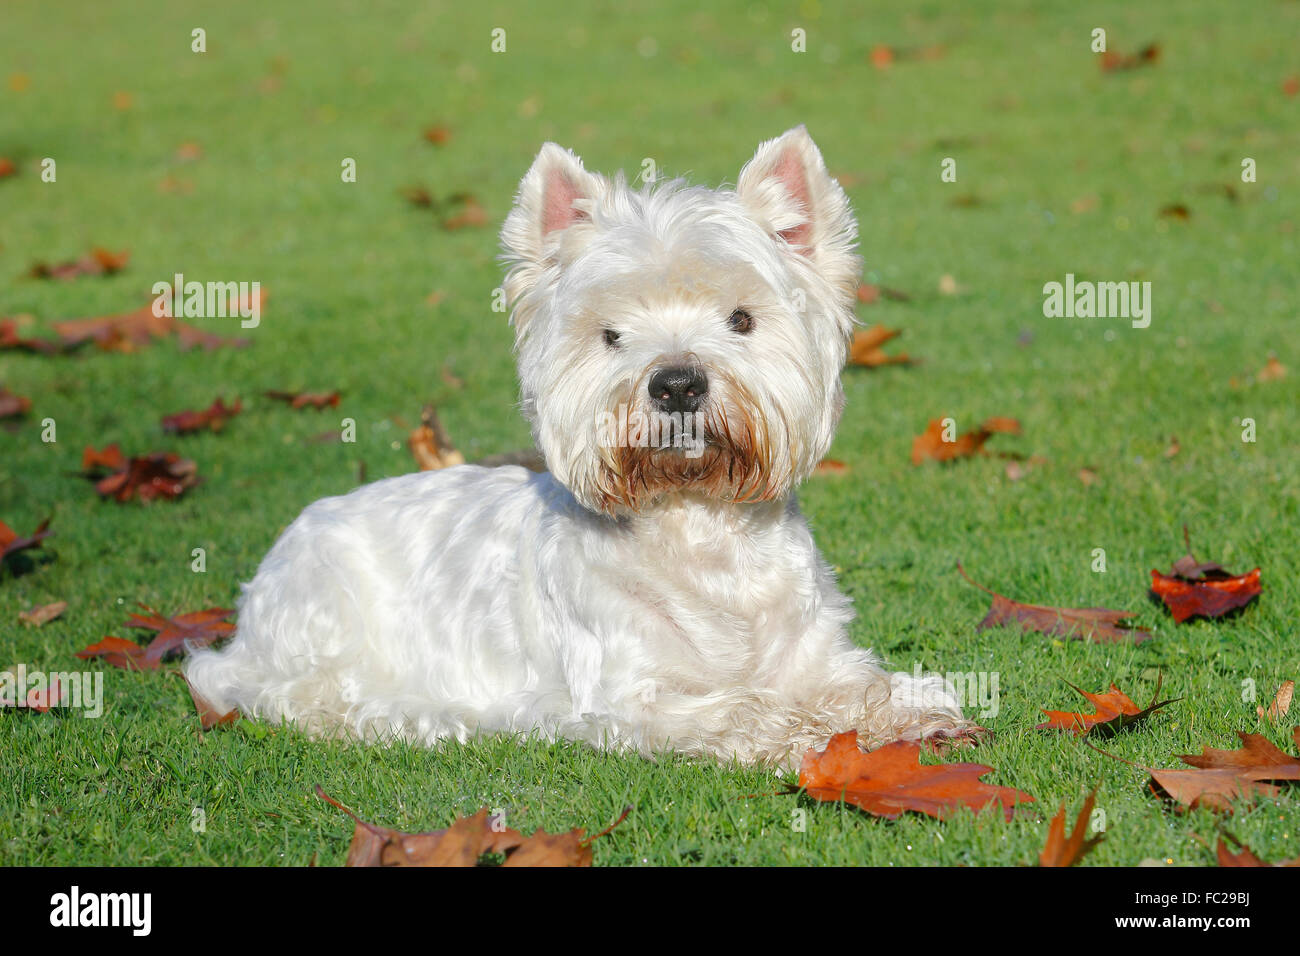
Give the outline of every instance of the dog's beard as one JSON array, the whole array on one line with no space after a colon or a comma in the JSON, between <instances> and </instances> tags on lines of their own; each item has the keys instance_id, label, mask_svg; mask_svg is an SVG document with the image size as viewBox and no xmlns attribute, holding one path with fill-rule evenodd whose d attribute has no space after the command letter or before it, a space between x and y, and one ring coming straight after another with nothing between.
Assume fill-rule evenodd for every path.
<instances>
[{"instance_id":1,"label":"dog's beard","mask_svg":"<svg viewBox=\"0 0 1300 956\"><path fill-rule=\"evenodd\" d=\"M623 511L639 511L667 495L687 491L720 500L743 503L769 500L781 493L781 483L774 480L771 445L765 424L750 396L733 381L726 382L728 400L720 402L711 397L702 410L651 435L651 439L627 441L602 448L596 483L600 510L613 514ZM710 372L712 381L721 381L716 372ZM647 421L655 413L642 412Z\"/></svg>"}]
</instances>

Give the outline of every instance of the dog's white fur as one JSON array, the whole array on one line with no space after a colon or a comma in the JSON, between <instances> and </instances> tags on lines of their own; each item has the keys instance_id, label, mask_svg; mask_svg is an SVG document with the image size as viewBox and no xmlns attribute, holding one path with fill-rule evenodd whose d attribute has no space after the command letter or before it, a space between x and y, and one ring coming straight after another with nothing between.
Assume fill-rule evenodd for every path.
<instances>
[{"instance_id":1,"label":"dog's white fur","mask_svg":"<svg viewBox=\"0 0 1300 956\"><path fill-rule=\"evenodd\" d=\"M839 376L853 324L853 298L860 270L849 203L802 126L762 145L730 191L672 182L639 188L587 172L574 154L548 142L525 177L502 231L523 404L551 472L467 466L388 479L310 505L277 541L241 598L237 637L222 651L194 651L184 670L193 688L216 707L297 723L312 733L427 742L488 732L532 732L652 755L660 750L787 764L834 732L853 729L872 744L969 727L944 680L889 673L845 635L852 614L799 511L792 493L827 451L844 402ZM704 453L692 459L676 447L607 448L596 422L620 404L653 413L645 380L658 368L686 363L708 375ZM753 315L754 329L742 335L727 321L739 307Z\"/></svg>"}]
</instances>

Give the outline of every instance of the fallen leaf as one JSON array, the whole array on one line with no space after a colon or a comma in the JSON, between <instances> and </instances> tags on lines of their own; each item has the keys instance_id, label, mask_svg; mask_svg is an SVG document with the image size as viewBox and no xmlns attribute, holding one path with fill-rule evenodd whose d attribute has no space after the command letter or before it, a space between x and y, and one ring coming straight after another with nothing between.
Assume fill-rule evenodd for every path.
<instances>
[{"instance_id":1,"label":"fallen leaf","mask_svg":"<svg viewBox=\"0 0 1300 956\"><path fill-rule=\"evenodd\" d=\"M301 409L307 407L312 407L319 410L328 407L334 407L338 406L341 396L340 392L336 390L328 393L312 393L269 390L264 393L266 397L286 402L294 409Z\"/></svg>"},{"instance_id":2,"label":"fallen leaf","mask_svg":"<svg viewBox=\"0 0 1300 956\"><path fill-rule=\"evenodd\" d=\"M1287 374L1287 369L1278 360L1275 355L1270 355L1265 365L1257 374L1257 381L1262 383L1266 382L1279 380L1285 378Z\"/></svg>"},{"instance_id":3,"label":"fallen leaf","mask_svg":"<svg viewBox=\"0 0 1300 956\"><path fill-rule=\"evenodd\" d=\"M1077 474L1080 481L1086 486L1091 486L1097 482L1098 478L1098 474L1093 468L1084 467L1079 469Z\"/></svg>"},{"instance_id":4,"label":"fallen leaf","mask_svg":"<svg viewBox=\"0 0 1300 956\"><path fill-rule=\"evenodd\" d=\"M880 44L873 47L870 53L870 60L873 66L879 70L887 70L893 65L895 58L893 49L887 45Z\"/></svg>"},{"instance_id":5,"label":"fallen leaf","mask_svg":"<svg viewBox=\"0 0 1300 956\"><path fill-rule=\"evenodd\" d=\"M944 820L964 806L976 811L997 803L1009 822L1017 804L1035 799L1013 788L994 786L981 782L978 778L994 770L989 766L967 763L920 765L921 744L914 741L896 741L865 754L858 747L856 730L832 735L824 751L810 750L803 758L797 787L818 801L850 803L871 814L893 819L910 810Z\"/></svg>"},{"instance_id":6,"label":"fallen leaf","mask_svg":"<svg viewBox=\"0 0 1300 956\"><path fill-rule=\"evenodd\" d=\"M419 833L406 833L366 822L350 809L327 795L317 784L314 789L317 796L353 819L355 827L345 866L352 867L396 866L470 867L481 865L487 855L504 855L506 866L552 866L587 867L592 865L591 842L609 832L628 816L631 806L610 827L591 837L585 837L585 830L577 829L558 834L549 834L539 828L530 838L504 827L499 817L491 816L486 808L469 817L461 817L445 829Z\"/></svg>"},{"instance_id":7,"label":"fallen leaf","mask_svg":"<svg viewBox=\"0 0 1300 956\"><path fill-rule=\"evenodd\" d=\"M203 698L186 679L186 684L200 720L201 728L204 732L210 731L216 727L233 725L239 718L238 709L233 709L223 714L219 712L204 698Z\"/></svg>"},{"instance_id":8,"label":"fallen leaf","mask_svg":"<svg viewBox=\"0 0 1300 956\"><path fill-rule=\"evenodd\" d=\"M1231 813L1233 799L1252 799L1257 796L1274 797L1281 791L1270 782L1300 780L1300 759L1286 754L1261 735L1237 732L1243 746L1236 750L1223 750L1204 747L1201 755L1181 755L1180 759L1192 766L1193 770L1147 768L1158 790L1189 809L1203 807ZM1300 748L1300 726L1292 730L1296 744Z\"/></svg>"},{"instance_id":9,"label":"fallen leaf","mask_svg":"<svg viewBox=\"0 0 1300 956\"><path fill-rule=\"evenodd\" d=\"M1275 721L1285 717L1288 713L1294 696L1295 682L1288 679L1281 684L1266 712L1262 706L1257 706L1257 713L1260 718L1266 718Z\"/></svg>"},{"instance_id":10,"label":"fallen leaf","mask_svg":"<svg viewBox=\"0 0 1300 956\"><path fill-rule=\"evenodd\" d=\"M1293 97L1300 93L1300 74L1291 74L1282 83L1281 88L1285 95L1289 97Z\"/></svg>"},{"instance_id":11,"label":"fallen leaf","mask_svg":"<svg viewBox=\"0 0 1300 956\"><path fill-rule=\"evenodd\" d=\"M12 318L0 319L0 349L9 349L26 351L39 354L56 354L62 352L70 351L71 347L58 339L46 339L28 338L20 336L18 330L18 323Z\"/></svg>"},{"instance_id":12,"label":"fallen leaf","mask_svg":"<svg viewBox=\"0 0 1300 956\"><path fill-rule=\"evenodd\" d=\"M0 179L15 176L18 171L17 165L10 159L6 157L0 156Z\"/></svg>"},{"instance_id":13,"label":"fallen leaf","mask_svg":"<svg viewBox=\"0 0 1300 956\"><path fill-rule=\"evenodd\" d=\"M26 414L31 408L31 402L28 398L9 392L7 388L0 386L0 419L14 417L20 417Z\"/></svg>"},{"instance_id":14,"label":"fallen leaf","mask_svg":"<svg viewBox=\"0 0 1300 956\"><path fill-rule=\"evenodd\" d=\"M1217 618L1247 605L1262 593L1259 567L1243 575L1232 575L1214 563L1198 564L1190 554L1178 562L1168 575L1153 569L1151 592L1165 604L1176 623L1182 623L1194 617Z\"/></svg>"},{"instance_id":15,"label":"fallen leaf","mask_svg":"<svg viewBox=\"0 0 1300 956\"><path fill-rule=\"evenodd\" d=\"M849 347L848 364L858 366L872 368L896 364L911 364L911 360L906 353L891 355L885 352L880 346L901 334L899 330L888 329L882 325L877 324L868 329L856 331Z\"/></svg>"},{"instance_id":16,"label":"fallen leaf","mask_svg":"<svg viewBox=\"0 0 1300 956\"><path fill-rule=\"evenodd\" d=\"M1300 857L1271 864L1263 862L1250 848L1233 837L1228 836L1240 849L1239 853L1233 854L1225 841L1224 837L1220 836L1216 849L1217 864L1221 867L1300 867Z\"/></svg>"},{"instance_id":17,"label":"fallen leaf","mask_svg":"<svg viewBox=\"0 0 1300 956\"><path fill-rule=\"evenodd\" d=\"M1188 221L1191 216L1189 208L1183 204L1172 204L1162 207L1159 211L1159 217L1172 218L1181 221Z\"/></svg>"},{"instance_id":18,"label":"fallen leaf","mask_svg":"<svg viewBox=\"0 0 1300 956\"><path fill-rule=\"evenodd\" d=\"M236 626L226 620L234 611L228 608L214 608L173 616L165 616L146 605L141 604L147 615L131 614L126 622L127 626L155 631L156 635L146 647L116 636L108 636L74 655L82 659L100 658L112 666L127 669L156 670L166 658L185 652L187 646L206 647L233 634Z\"/></svg>"},{"instance_id":19,"label":"fallen leaf","mask_svg":"<svg viewBox=\"0 0 1300 956\"><path fill-rule=\"evenodd\" d=\"M62 280L69 280L83 276L106 276L115 274L125 268L130 258L130 253L126 249L115 253L97 246L89 254L77 260L50 265L40 262L33 265L30 274L33 278L42 278Z\"/></svg>"},{"instance_id":20,"label":"fallen leaf","mask_svg":"<svg viewBox=\"0 0 1300 956\"><path fill-rule=\"evenodd\" d=\"M223 397L218 397L211 406L201 411L188 410L164 416L162 420L162 431L179 434L187 434L205 429L209 429L216 432L223 428L229 419L240 413L242 409L242 401L237 398L233 406L225 405Z\"/></svg>"},{"instance_id":21,"label":"fallen leaf","mask_svg":"<svg viewBox=\"0 0 1300 956\"><path fill-rule=\"evenodd\" d=\"M15 701L10 701L0 698L0 708L7 707L13 707L19 709L26 709L40 713L47 712L51 709L62 705L65 695L65 690L61 681L56 676L45 685L32 688L21 702Z\"/></svg>"},{"instance_id":22,"label":"fallen leaf","mask_svg":"<svg viewBox=\"0 0 1300 956\"><path fill-rule=\"evenodd\" d=\"M1065 608L1024 604L1001 595L973 581L958 562L958 570L967 581L993 597L991 609L977 626L977 631L996 627L1017 625L1025 632L1035 632L1097 643L1109 643L1131 639L1136 644L1151 638L1149 631L1135 626L1121 626L1122 621L1136 616L1132 613L1104 608Z\"/></svg>"},{"instance_id":23,"label":"fallen leaf","mask_svg":"<svg viewBox=\"0 0 1300 956\"><path fill-rule=\"evenodd\" d=\"M39 547L43 540L54 532L49 531L50 517L40 523L32 534L28 536L20 536L1 520L0 523L0 566L13 555L24 550Z\"/></svg>"},{"instance_id":24,"label":"fallen leaf","mask_svg":"<svg viewBox=\"0 0 1300 956\"><path fill-rule=\"evenodd\" d=\"M1103 72L1111 72L1129 70L1145 66L1155 65L1159 60L1161 51L1158 43L1150 43L1134 54L1123 54L1117 51L1107 51L1102 53L1100 59L1100 65Z\"/></svg>"},{"instance_id":25,"label":"fallen leaf","mask_svg":"<svg viewBox=\"0 0 1300 956\"><path fill-rule=\"evenodd\" d=\"M864 304L875 304L883 298L895 301L909 302L911 297L905 292L869 283L862 283L857 286L856 294L858 301Z\"/></svg>"},{"instance_id":26,"label":"fallen leaf","mask_svg":"<svg viewBox=\"0 0 1300 956\"><path fill-rule=\"evenodd\" d=\"M911 460L914 465L921 465L925 460L946 461L982 454L985 443L994 433L1020 434L1020 424L1015 418L995 417L987 420L976 429L957 436L953 441L944 441L944 419L931 419L925 432L915 438L912 445Z\"/></svg>"},{"instance_id":27,"label":"fallen leaf","mask_svg":"<svg viewBox=\"0 0 1300 956\"><path fill-rule=\"evenodd\" d=\"M463 454L455 448L441 423L433 405L425 405L421 415L421 425L412 430L408 437L408 445L420 471L438 470L466 463Z\"/></svg>"},{"instance_id":28,"label":"fallen leaf","mask_svg":"<svg viewBox=\"0 0 1300 956\"><path fill-rule=\"evenodd\" d=\"M125 502L134 498L146 503L158 498L175 499L200 482L195 463L172 453L158 452L123 460L117 445L111 445L101 453L88 446L83 456L83 472L95 482L95 490L103 497ZM100 477L105 470L110 473Z\"/></svg>"},{"instance_id":29,"label":"fallen leaf","mask_svg":"<svg viewBox=\"0 0 1300 956\"><path fill-rule=\"evenodd\" d=\"M834 459L826 458L820 461L814 470L814 475L840 475L847 474L850 470L849 466L842 461Z\"/></svg>"},{"instance_id":30,"label":"fallen leaf","mask_svg":"<svg viewBox=\"0 0 1300 956\"><path fill-rule=\"evenodd\" d=\"M1177 456L1181 450L1181 446L1176 436L1171 436L1169 445L1163 454L1166 459L1171 459Z\"/></svg>"},{"instance_id":31,"label":"fallen leaf","mask_svg":"<svg viewBox=\"0 0 1300 956\"><path fill-rule=\"evenodd\" d=\"M188 141L181 144L176 150L175 157L178 161L185 162L190 162L195 161L201 158L203 154L201 146L194 142Z\"/></svg>"},{"instance_id":32,"label":"fallen leaf","mask_svg":"<svg viewBox=\"0 0 1300 956\"><path fill-rule=\"evenodd\" d=\"M441 146L446 144L451 140L452 136L450 129L443 125L435 125L425 129L423 135L425 140L437 146Z\"/></svg>"},{"instance_id":33,"label":"fallen leaf","mask_svg":"<svg viewBox=\"0 0 1300 956\"><path fill-rule=\"evenodd\" d=\"M488 224L488 216L486 211L474 196L468 196L463 201L459 212L443 219L441 225L444 230L453 231L469 227L481 227Z\"/></svg>"},{"instance_id":34,"label":"fallen leaf","mask_svg":"<svg viewBox=\"0 0 1300 956\"><path fill-rule=\"evenodd\" d=\"M1039 866L1044 867L1068 867L1076 864L1099 843L1105 838L1103 832L1091 837L1087 836L1096 796L1096 788L1088 796L1076 818L1073 832L1067 838L1065 830L1066 807L1064 802L1050 823L1047 839L1039 857Z\"/></svg>"},{"instance_id":35,"label":"fallen leaf","mask_svg":"<svg viewBox=\"0 0 1300 956\"><path fill-rule=\"evenodd\" d=\"M18 617L26 625L34 627L40 627L60 617L66 610L68 606L67 601L58 601L45 605L36 606L26 611L20 612Z\"/></svg>"},{"instance_id":36,"label":"fallen leaf","mask_svg":"<svg viewBox=\"0 0 1300 956\"><path fill-rule=\"evenodd\" d=\"M1068 730L1080 736L1097 730L1099 736L1110 736L1125 728L1144 720L1153 713L1180 699L1157 701L1163 676L1157 678L1157 685L1151 701L1146 708L1140 708L1112 682L1107 693L1091 694L1066 681L1069 686L1092 703L1096 712L1092 714L1056 711L1041 709L1049 718L1047 722L1037 725L1036 729Z\"/></svg>"}]
</instances>

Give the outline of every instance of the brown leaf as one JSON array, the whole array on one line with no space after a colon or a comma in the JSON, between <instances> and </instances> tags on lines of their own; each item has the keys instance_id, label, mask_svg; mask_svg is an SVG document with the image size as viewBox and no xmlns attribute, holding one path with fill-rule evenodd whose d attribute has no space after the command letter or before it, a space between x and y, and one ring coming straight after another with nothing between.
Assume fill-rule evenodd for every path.
<instances>
[{"instance_id":1,"label":"brown leaf","mask_svg":"<svg viewBox=\"0 0 1300 956\"><path fill-rule=\"evenodd\" d=\"M488 216L486 211L474 196L466 196L463 201L459 212L443 219L441 225L444 230L453 231L469 227L481 227L488 224Z\"/></svg>"},{"instance_id":2,"label":"brown leaf","mask_svg":"<svg viewBox=\"0 0 1300 956\"><path fill-rule=\"evenodd\" d=\"M1090 701L1096 710L1094 714L1054 711L1039 708L1050 718L1047 722L1037 725L1035 729L1048 729L1069 730L1078 735L1086 734L1095 730L1102 736L1109 736L1129 726L1144 720L1153 713L1179 699L1157 701L1162 680L1162 676L1158 677L1156 689L1151 701L1146 708L1140 708L1112 682L1109 692L1094 694L1083 691L1071 683L1066 684Z\"/></svg>"},{"instance_id":3,"label":"brown leaf","mask_svg":"<svg viewBox=\"0 0 1300 956\"><path fill-rule=\"evenodd\" d=\"M977 429L956 436L953 441L944 441L944 419L932 419L925 432L915 438L912 446L911 460L914 465L919 465L928 460L947 461L973 456L984 453L984 445L994 433L1020 434L1019 420L1005 417L994 417L987 420Z\"/></svg>"},{"instance_id":4,"label":"brown leaf","mask_svg":"<svg viewBox=\"0 0 1300 956\"><path fill-rule=\"evenodd\" d=\"M425 405L421 415L421 425L412 430L408 438L408 445L420 471L437 470L465 463L464 455L455 448L441 423L433 405Z\"/></svg>"},{"instance_id":5,"label":"brown leaf","mask_svg":"<svg viewBox=\"0 0 1300 956\"><path fill-rule=\"evenodd\" d=\"M0 350L9 349L18 350L47 355L70 351L73 347L55 339L46 339L26 338L19 335L17 320L10 318L0 319Z\"/></svg>"},{"instance_id":6,"label":"brown leaf","mask_svg":"<svg viewBox=\"0 0 1300 956\"><path fill-rule=\"evenodd\" d=\"M1281 790L1270 782L1300 780L1300 759L1284 753L1261 735L1237 732L1243 746L1236 750L1222 750L1205 747L1200 755L1182 755L1180 759L1192 766L1193 770L1147 768L1157 789L1187 808L1203 807L1228 812L1232 811L1231 801L1235 799L1252 799L1258 796L1275 797ZM1300 726L1292 730L1296 744L1300 748Z\"/></svg>"},{"instance_id":7,"label":"brown leaf","mask_svg":"<svg viewBox=\"0 0 1300 956\"><path fill-rule=\"evenodd\" d=\"M1101 54L1100 65L1103 72L1125 71L1141 67L1155 65L1159 60L1161 51L1159 44L1154 42L1147 45L1134 54L1123 54L1117 51L1107 51Z\"/></svg>"},{"instance_id":8,"label":"brown leaf","mask_svg":"<svg viewBox=\"0 0 1300 956\"><path fill-rule=\"evenodd\" d=\"M124 250L115 253L98 247L80 259L51 265L41 262L34 264L30 272L31 277L64 280L69 280L83 276L112 275L125 268L130 258L130 251Z\"/></svg>"},{"instance_id":9,"label":"brown leaf","mask_svg":"<svg viewBox=\"0 0 1300 956\"><path fill-rule=\"evenodd\" d=\"M312 407L319 410L328 407L334 407L338 406L341 396L340 392L336 390L328 393L314 393L268 390L264 394L269 398L286 402L294 409L301 409L305 407Z\"/></svg>"},{"instance_id":10,"label":"brown leaf","mask_svg":"<svg viewBox=\"0 0 1300 956\"><path fill-rule=\"evenodd\" d=\"M1285 378L1287 374L1287 370L1285 366L1280 363L1275 355L1270 355L1266 362L1265 366L1257 373L1257 381L1262 383L1266 382L1279 380Z\"/></svg>"},{"instance_id":11,"label":"brown leaf","mask_svg":"<svg viewBox=\"0 0 1300 956\"><path fill-rule=\"evenodd\" d=\"M317 784L316 795L352 818L355 826L345 867L404 866L470 867L480 865L487 854L504 855L507 866L592 866L591 842L609 832L627 817L630 806L614 824L592 837L585 837L585 831L577 829L558 834L549 834L539 828L531 837L525 837L517 831L502 827L498 818L490 816L486 807L470 817L459 817L450 827L440 830L411 834L365 822L351 810L329 796Z\"/></svg>"},{"instance_id":12,"label":"brown leaf","mask_svg":"<svg viewBox=\"0 0 1300 956\"><path fill-rule=\"evenodd\" d=\"M1073 831L1067 839L1065 831L1066 806L1063 802L1060 809L1050 822L1048 836L1039 858L1039 866L1044 867L1068 867L1076 864L1104 838L1104 834L1087 837L1091 814L1095 803L1096 793L1095 787L1085 801L1076 819Z\"/></svg>"},{"instance_id":13,"label":"brown leaf","mask_svg":"<svg viewBox=\"0 0 1300 956\"><path fill-rule=\"evenodd\" d=\"M895 301L907 302L911 300L910 295L902 291L870 283L860 283L857 288L856 293L858 301L864 304L875 304L883 298Z\"/></svg>"},{"instance_id":14,"label":"brown leaf","mask_svg":"<svg viewBox=\"0 0 1300 956\"><path fill-rule=\"evenodd\" d=\"M1222 836L1220 836L1216 849L1217 864L1221 867L1300 867L1300 857L1271 864L1263 862L1250 848L1234 838L1229 837L1240 849L1239 853L1233 854Z\"/></svg>"},{"instance_id":15,"label":"brown leaf","mask_svg":"<svg viewBox=\"0 0 1300 956\"><path fill-rule=\"evenodd\" d=\"M62 705L66 692L62 683L55 676L43 687L33 687L22 701L8 701L0 698L0 708L7 707L24 708L41 713L47 712L51 709Z\"/></svg>"},{"instance_id":16,"label":"brown leaf","mask_svg":"<svg viewBox=\"0 0 1300 956\"><path fill-rule=\"evenodd\" d=\"M901 334L898 330L888 329L882 325L877 324L866 330L860 330L855 333L849 349L847 362L851 365L873 368L895 364L912 365L912 361L906 353L891 355L885 352L880 346Z\"/></svg>"},{"instance_id":17,"label":"brown leaf","mask_svg":"<svg viewBox=\"0 0 1300 956\"><path fill-rule=\"evenodd\" d=\"M128 617L127 626L156 631L157 635L145 650L145 660L157 664L169 657L185 651L187 644L202 648L226 638L234 633L235 625L227 620L235 611L230 608L214 608L167 617L148 606L140 604L146 615L132 614Z\"/></svg>"},{"instance_id":18,"label":"brown leaf","mask_svg":"<svg viewBox=\"0 0 1300 956\"><path fill-rule=\"evenodd\" d=\"M29 536L20 536L1 520L0 523L0 565L12 555L24 550L39 547L42 541L53 533L49 529L51 518L45 518Z\"/></svg>"},{"instance_id":19,"label":"brown leaf","mask_svg":"<svg viewBox=\"0 0 1300 956\"><path fill-rule=\"evenodd\" d=\"M200 482L195 463L172 453L152 453L147 455L130 458L106 476L97 478L102 462L91 468L84 468L89 478L96 479L95 489L100 496L122 502L137 499L146 503L158 498L175 499ZM82 463L94 451L88 447ZM116 449L115 444L104 450Z\"/></svg>"},{"instance_id":20,"label":"brown leaf","mask_svg":"<svg viewBox=\"0 0 1300 956\"><path fill-rule=\"evenodd\" d=\"M188 410L164 416L161 421L164 432L186 434L206 429L216 432L221 430L229 419L240 413L242 409L242 401L237 398L233 406L225 405L223 397L218 397L211 406L201 411Z\"/></svg>"},{"instance_id":21,"label":"brown leaf","mask_svg":"<svg viewBox=\"0 0 1300 956\"><path fill-rule=\"evenodd\" d=\"M991 608L985 617L977 626L977 630L1016 624L1025 632L1035 631L1053 636L1064 637L1096 643L1108 643L1131 639L1138 644L1150 638L1151 634L1143 628L1120 626L1125 620L1134 617L1134 613L1102 608L1065 608L1024 604L1005 597L973 581L958 563L958 570L969 583L991 595L993 599Z\"/></svg>"},{"instance_id":22,"label":"brown leaf","mask_svg":"<svg viewBox=\"0 0 1300 956\"><path fill-rule=\"evenodd\" d=\"M820 461L814 470L814 475L840 475L847 474L850 470L849 466L842 461L829 458L825 458Z\"/></svg>"},{"instance_id":23,"label":"brown leaf","mask_svg":"<svg viewBox=\"0 0 1300 956\"><path fill-rule=\"evenodd\" d=\"M848 802L874 815L895 819L908 810L941 819L950 816L963 806L977 811L994 804L1000 805L1006 819L1011 820L1015 805L1035 799L1013 788L993 786L978 780L994 768L968 763L925 765L919 763L921 744L914 741L896 741L865 754L858 747L856 730L832 735L824 751L810 750L803 758L797 786L818 801Z\"/></svg>"},{"instance_id":24,"label":"brown leaf","mask_svg":"<svg viewBox=\"0 0 1300 956\"><path fill-rule=\"evenodd\" d=\"M1245 575L1222 577L1198 581L1189 581L1179 576L1166 575L1153 569L1151 591L1162 600L1171 613L1176 623L1181 623L1193 617L1216 618L1247 605L1262 593L1260 569L1256 568Z\"/></svg>"},{"instance_id":25,"label":"brown leaf","mask_svg":"<svg viewBox=\"0 0 1300 956\"><path fill-rule=\"evenodd\" d=\"M99 658L111 666L123 669L157 669L158 663L149 664L144 661L145 648L132 641L110 635L74 654L77 658L85 660Z\"/></svg>"},{"instance_id":26,"label":"brown leaf","mask_svg":"<svg viewBox=\"0 0 1300 956\"><path fill-rule=\"evenodd\" d=\"M452 133L448 127L439 124L426 128L422 134L425 140L437 146L442 146L448 143L452 137Z\"/></svg>"},{"instance_id":27,"label":"brown leaf","mask_svg":"<svg viewBox=\"0 0 1300 956\"><path fill-rule=\"evenodd\" d=\"M217 727L233 725L239 718L238 709L233 709L223 714L217 711L210 702L200 695L186 679L186 684L199 717L202 731L207 732Z\"/></svg>"},{"instance_id":28,"label":"brown leaf","mask_svg":"<svg viewBox=\"0 0 1300 956\"><path fill-rule=\"evenodd\" d=\"M31 402L28 398L11 393L7 388L0 386L0 419L24 416L31 409Z\"/></svg>"},{"instance_id":29,"label":"brown leaf","mask_svg":"<svg viewBox=\"0 0 1300 956\"><path fill-rule=\"evenodd\" d=\"M18 167L12 160L7 157L0 156L0 179L11 177L16 175L18 171Z\"/></svg>"},{"instance_id":30,"label":"brown leaf","mask_svg":"<svg viewBox=\"0 0 1300 956\"><path fill-rule=\"evenodd\" d=\"M1257 713L1260 718L1267 718L1274 721L1280 720L1288 714L1293 699L1295 688L1295 681L1288 679L1281 684L1266 712L1262 706L1257 706Z\"/></svg>"},{"instance_id":31,"label":"brown leaf","mask_svg":"<svg viewBox=\"0 0 1300 956\"><path fill-rule=\"evenodd\" d=\"M1191 218L1191 213L1188 207L1183 204L1179 203L1164 206L1159 211L1158 216L1165 218L1172 218L1181 221L1187 221Z\"/></svg>"},{"instance_id":32,"label":"brown leaf","mask_svg":"<svg viewBox=\"0 0 1300 956\"><path fill-rule=\"evenodd\" d=\"M18 617L24 624L34 627L40 627L60 617L66 610L68 606L67 601L57 601L50 604L37 606L19 613Z\"/></svg>"}]
</instances>

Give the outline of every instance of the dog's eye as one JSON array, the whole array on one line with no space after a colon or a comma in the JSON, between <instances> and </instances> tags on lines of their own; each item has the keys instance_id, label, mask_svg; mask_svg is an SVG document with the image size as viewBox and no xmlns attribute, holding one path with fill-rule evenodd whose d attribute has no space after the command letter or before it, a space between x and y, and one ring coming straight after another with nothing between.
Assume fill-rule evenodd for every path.
<instances>
[{"instance_id":1,"label":"dog's eye","mask_svg":"<svg viewBox=\"0 0 1300 956\"><path fill-rule=\"evenodd\" d=\"M620 335L617 331L610 329L605 329L603 332L604 343L610 348L617 348L619 345Z\"/></svg>"},{"instance_id":2,"label":"dog's eye","mask_svg":"<svg viewBox=\"0 0 1300 956\"><path fill-rule=\"evenodd\" d=\"M753 331L754 325L754 320L751 314L743 309L738 309L733 312L729 318L728 323L731 329L739 334L748 334Z\"/></svg>"}]
</instances>

